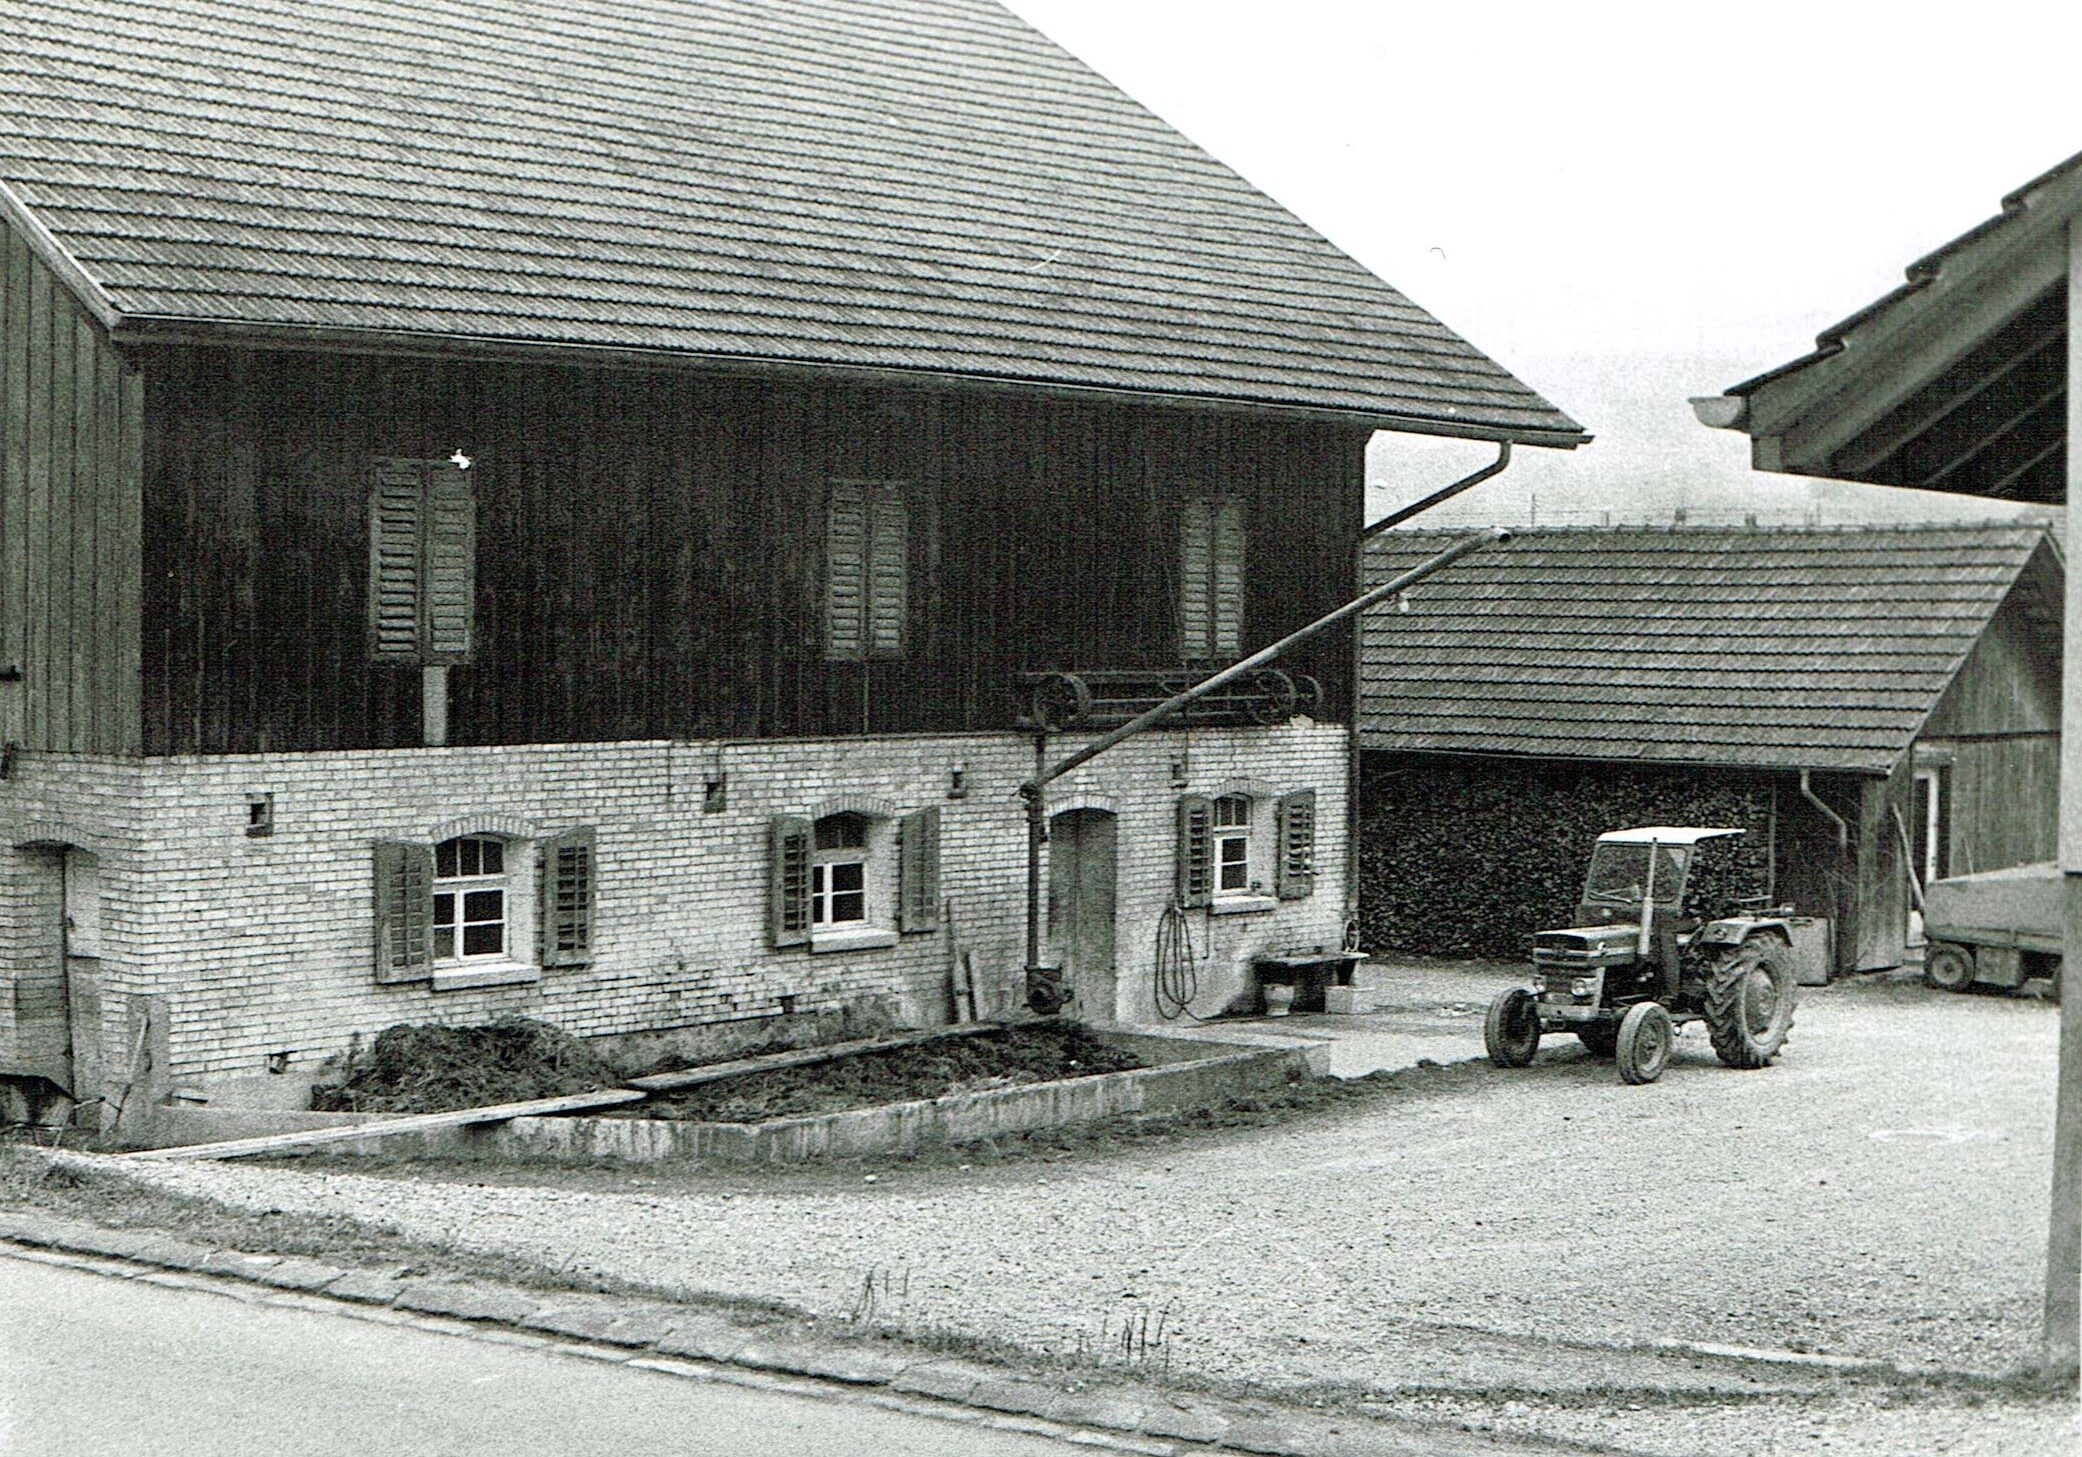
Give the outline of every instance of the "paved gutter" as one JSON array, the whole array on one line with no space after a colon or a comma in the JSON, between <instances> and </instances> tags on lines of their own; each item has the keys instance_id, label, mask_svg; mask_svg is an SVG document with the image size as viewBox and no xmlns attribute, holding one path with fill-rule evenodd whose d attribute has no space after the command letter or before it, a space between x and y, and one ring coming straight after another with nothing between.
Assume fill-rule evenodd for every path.
<instances>
[{"instance_id":1,"label":"paved gutter","mask_svg":"<svg viewBox=\"0 0 2082 1457\"><path fill-rule=\"evenodd\" d=\"M115 1275L482 1339L539 1346L576 1357L611 1361L695 1379L723 1380L853 1400L1052 1435L1116 1450L1155 1454L1231 1451L1287 1457L1485 1457L1622 1450L1479 1433L1443 1423L1305 1411L1262 1401L1241 1402L1167 1392L1105 1376L1067 1381L879 1342L830 1339L737 1322L712 1311L659 1300L420 1277L395 1266L387 1271L207 1246L154 1231L118 1229L31 1212L0 1210L0 1255L56 1262Z\"/></svg>"}]
</instances>

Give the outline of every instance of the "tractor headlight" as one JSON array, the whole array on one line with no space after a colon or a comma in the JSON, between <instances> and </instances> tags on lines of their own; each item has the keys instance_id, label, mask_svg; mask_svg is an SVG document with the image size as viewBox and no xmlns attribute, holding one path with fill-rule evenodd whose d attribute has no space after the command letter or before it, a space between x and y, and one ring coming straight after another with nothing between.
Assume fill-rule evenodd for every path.
<instances>
[{"instance_id":1,"label":"tractor headlight","mask_svg":"<svg viewBox=\"0 0 2082 1457\"><path fill-rule=\"evenodd\" d=\"M1593 981L1588 978L1579 978L1573 980L1570 987L1572 996L1580 1000L1588 1000L1594 995Z\"/></svg>"}]
</instances>

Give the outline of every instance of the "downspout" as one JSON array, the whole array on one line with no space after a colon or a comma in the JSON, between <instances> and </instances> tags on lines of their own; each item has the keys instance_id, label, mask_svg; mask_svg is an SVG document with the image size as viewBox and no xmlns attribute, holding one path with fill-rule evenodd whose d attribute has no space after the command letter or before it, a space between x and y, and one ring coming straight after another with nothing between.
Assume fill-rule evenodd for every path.
<instances>
[{"instance_id":1,"label":"downspout","mask_svg":"<svg viewBox=\"0 0 2082 1457\"><path fill-rule=\"evenodd\" d=\"M1364 677L1363 630L1354 629L1351 646L1349 725L1345 802L1346 840L1344 899L1349 936L1356 936L1359 887L1360 791L1363 763L1361 703ZM1512 453L1511 441L1501 441L1495 461L1400 509L1373 523L1363 525L1356 540L1353 568L1353 591L1364 592L1366 584L1365 543L1373 537L1496 476L1508 466Z\"/></svg>"},{"instance_id":2,"label":"downspout","mask_svg":"<svg viewBox=\"0 0 2082 1457\"><path fill-rule=\"evenodd\" d=\"M1027 974L1030 990L1045 979L1050 970L1039 963L1040 846L1045 842L1046 819L1045 794L1047 785L1121 742L1160 723L1211 692L1271 662L1292 647L1398 593L1469 554L1510 538L1511 532L1502 528L1489 528L1458 541L1412 569L1360 595L1318 619L1173 696L1049 766L1042 767L1038 751L1035 776L1018 787L1026 806L1028 845L1026 926ZM1037 752L1044 741L1037 737Z\"/></svg>"},{"instance_id":3,"label":"downspout","mask_svg":"<svg viewBox=\"0 0 2082 1457\"><path fill-rule=\"evenodd\" d=\"M1799 788L1802 796L1817 808L1836 828L1839 853L1848 853L1849 831L1847 822L1820 798L1811 789L1811 770L1804 768L1800 771Z\"/></svg>"}]
</instances>

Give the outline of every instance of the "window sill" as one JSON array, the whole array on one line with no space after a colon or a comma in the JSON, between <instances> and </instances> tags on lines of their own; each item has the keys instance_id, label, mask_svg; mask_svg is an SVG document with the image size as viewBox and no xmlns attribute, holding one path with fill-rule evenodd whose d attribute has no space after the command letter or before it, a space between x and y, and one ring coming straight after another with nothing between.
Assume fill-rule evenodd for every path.
<instances>
[{"instance_id":1,"label":"window sill","mask_svg":"<svg viewBox=\"0 0 2082 1457\"><path fill-rule=\"evenodd\" d=\"M1280 903L1276 898L1262 895L1239 895L1213 898L1209 906L1210 915L1231 915L1257 913L1275 910Z\"/></svg>"},{"instance_id":2,"label":"window sill","mask_svg":"<svg viewBox=\"0 0 2082 1457\"><path fill-rule=\"evenodd\" d=\"M812 954L824 954L891 947L899 944L898 932L869 927L857 929L813 934L809 948Z\"/></svg>"},{"instance_id":3,"label":"window sill","mask_svg":"<svg viewBox=\"0 0 2082 1457\"><path fill-rule=\"evenodd\" d=\"M439 992L536 983L540 980L540 968L530 964L507 962L486 962L434 968L431 978L431 991Z\"/></svg>"}]
</instances>

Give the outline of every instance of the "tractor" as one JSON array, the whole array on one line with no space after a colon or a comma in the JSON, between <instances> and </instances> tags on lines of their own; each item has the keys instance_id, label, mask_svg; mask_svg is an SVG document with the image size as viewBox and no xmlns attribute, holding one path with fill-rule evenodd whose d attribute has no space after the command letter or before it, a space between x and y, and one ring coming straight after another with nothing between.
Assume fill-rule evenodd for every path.
<instances>
[{"instance_id":1,"label":"tractor","mask_svg":"<svg viewBox=\"0 0 2082 1457\"><path fill-rule=\"evenodd\" d=\"M1573 927L1536 933L1532 953L1535 986L1508 988L1489 1004L1484 1042L1491 1061L1502 1068L1530 1065L1544 1032L1571 1031L1594 1056L1614 1058L1622 1081L1645 1084L1662 1075L1677 1025L1703 1019L1720 1062L1734 1068L1763 1068L1778 1054L1791 1027L1796 996L1788 907L1766 908L1767 896L1731 896L1724 849L1742 830L1692 827L1647 827L1605 833L1595 843Z\"/></svg>"}]
</instances>

